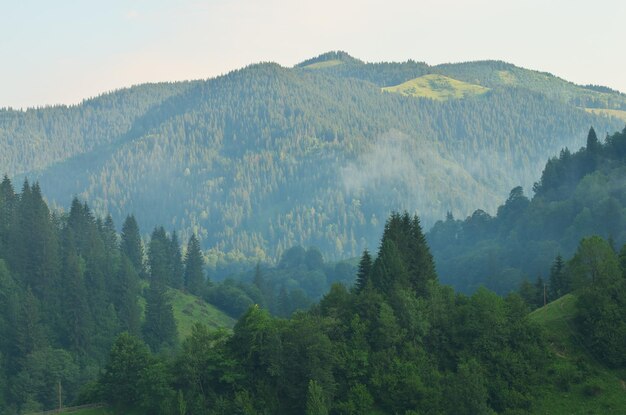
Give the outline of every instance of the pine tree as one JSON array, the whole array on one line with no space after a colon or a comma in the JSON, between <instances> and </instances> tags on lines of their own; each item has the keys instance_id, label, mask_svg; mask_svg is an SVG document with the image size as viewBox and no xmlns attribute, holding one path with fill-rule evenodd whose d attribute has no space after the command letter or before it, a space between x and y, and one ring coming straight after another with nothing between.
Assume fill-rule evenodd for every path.
<instances>
[{"instance_id":1,"label":"pine tree","mask_svg":"<svg viewBox=\"0 0 626 415\"><path fill-rule=\"evenodd\" d=\"M108 214L105 219L103 223L101 231L102 235L105 245L106 251L115 251L119 250L119 244L114 222L110 214Z\"/></svg>"},{"instance_id":2,"label":"pine tree","mask_svg":"<svg viewBox=\"0 0 626 415\"><path fill-rule=\"evenodd\" d=\"M117 273L116 273L113 288L112 286L113 301L120 324L121 331L126 331L134 335L140 335L140 310L138 302L140 291L139 278L131 261L124 255L122 255Z\"/></svg>"},{"instance_id":3,"label":"pine tree","mask_svg":"<svg viewBox=\"0 0 626 415\"><path fill-rule=\"evenodd\" d=\"M191 235L187 246L187 250L185 258L185 270L184 275L185 287L187 291L195 295L200 295L205 283L203 268L204 263L199 243L195 235Z\"/></svg>"},{"instance_id":4,"label":"pine tree","mask_svg":"<svg viewBox=\"0 0 626 415\"><path fill-rule=\"evenodd\" d=\"M408 282L408 276L406 266L394 241L390 239L386 239L383 243L373 266L371 279L374 287L382 293L388 294L396 287L406 287Z\"/></svg>"},{"instance_id":5,"label":"pine tree","mask_svg":"<svg viewBox=\"0 0 626 415\"><path fill-rule=\"evenodd\" d=\"M169 285L174 288L181 289L184 285L184 267L178 239L176 231L173 231L169 243L169 256L168 260L169 264Z\"/></svg>"},{"instance_id":6,"label":"pine tree","mask_svg":"<svg viewBox=\"0 0 626 415\"><path fill-rule=\"evenodd\" d=\"M67 227L64 232L63 289L63 320L65 324L65 340L68 347L75 352L86 354L89 349L92 335L94 332L93 319L88 302L88 297L81 265L80 260L75 251L72 230ZM101 312L105 310L95 310Z\"/></svg>"},{"instance_id":7,"label":"pine tree","mask_svg":"<svg viewBox=\"0 0 626 415\"><path fill-rule=\"evenodd\" d=\"M595 131L593 127L591 127L588 133L587 141L586 144L586 148L588 152L592 152L593 153L597 152L597 151L599 147L599 143L596 132Z\"/></svg>"},{"instance_id":8,"label":"pine tree","mask_svg":"<svg viewBox=\"0 0 626 415\"><path fill-rule=\"evenodd\" d=\"M146 296L145 319L142 329L145 342L149 345L152 350L156 352L164 348L173 347L177 344L177 330L173 312L173 308L165 285L154 277L150 282L150 286Z\"/></svg>"},{"instance_id":9,"label":"pine tree","mask_svg":"<svg viewBox=\"0 0 626 415\"><path fill-rule=\"evenodd\" d=\"M416 215L411 222L410 227L410 239L408 265L409 278L413 289L420 295L425 295L427 287L428 281L435 281L437 278L434 261L422 230L419 218Z\"/></svg>"},{"instance_id":10,"label":"pine tree","mask_svg":"<svg viewBox=\"0 0 626 415\"><path fill-rule=\"evenodd\" d=\"M5 258L8 253L9 236L9 232L12 221L15 208L18 200L11 182L7 176L5 175L0 185L0 257Z\"/></svg>"},{"instance_id":11,"label":"pine tree","mask_svg":"<svg viewBox=\"0 0 626 415\"><path fill-rule=\"evenodd\" d=\"M568 286L566 279L565 272L565 265L562 257L559 253L555 259L551 268L550 273L549 281L550 293L550 299L555 300L559 298L565 294L569 291Z\"/></svg>"},{"instance_id":12,"label":"pine tree","mask_svg":"<svg viewBox=\"0 0 626 415\"><path fill-rule=\"evenodd\" d=\"M252 284L258 289L261 294L263 302L264 307L269 308L270 304L274 304L274 295L271 284L265 278L261 269L261 264L258 260L254 269L254 277L252 277Z\"/></svg>"},{"instance_id":13,"label":"pine tree","mask_svg":"<svg viewBox=\"0 0 626 415\"><path fill-rule=\"evenodd\" d=\"M45 346L46 339L41 320L39 302L28 287L20 302L14 336L15 340L14 345L14 355L20 358L24 358L32 352Z\"/></svg>"},{"instance_id":14,"label":"pine tree","mask_svg":"<svg viewBox=\"0 0 626 415\"><path fill-rule=\"evenodd\" d=\"M170 247L170 242L163 227L154 228L149 245L148 260L150 268L150 272L151 280L155 280L166 286L170 281L170 263L169 259Z\"/></svg>"},{"instance_id":15,"label":"pine tree","mask_svg":"<svg viewBox=\"0 0 626 415\"><path fill-rule=\"evenodd\" d=\"M358 266L357 276L356 280L355 285L356 292L360 292L365 289L369 282L372 269L372 260L370 255L367 249L365 249L362 254L361 259Z\"/></svg>"},{"instance_id":16,"label":"pine tree","mask_svg":"<svg viewBox=\"0 0 626 415\"><path fill-rule=\"evenodd\" d=\"M121 251L131 262L135 269L135 272L142 278L144 278L146 274L143 259L144 254L140 234L138 225L134 216L132 215L128 215L125 220L122 228L121 241Z\"/></svg>"}]
</instances>

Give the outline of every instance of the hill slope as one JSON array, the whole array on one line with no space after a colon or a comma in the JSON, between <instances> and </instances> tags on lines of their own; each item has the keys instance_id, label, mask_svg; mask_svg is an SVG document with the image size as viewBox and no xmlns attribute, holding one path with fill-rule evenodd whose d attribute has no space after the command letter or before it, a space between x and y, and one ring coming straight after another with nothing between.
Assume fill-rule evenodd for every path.
<instances>
[{"instance_id":1,"label":"hill slope","mask_svg":"<svg viewBox=\"0 0 626 415\"><path fill-rule=\"evenodd\" d=\"M427 227L449 210L465 216L477 205L493 211L501 197L518 184L530 186L539 173L547 156L567 146L576 148L583 144L576 133L593 125L603 132L621 128L622 120L588 113L537 84L487 84L484 76L473 82L473 64L439 68L416 62L371 64L362 62L341 52L315 58L291 69L272 64L254 65L217 78L186 83L146 85L97 97L77 106L0 112L1 164L19 181L24 175L41 181L51 202L64 203L74 194L89 202L97 213L110 212L118 225L129 212L140 212L142 232L148 233L158 223L180 231L185 240L193 230L200 235L204 248L216 248L215 262L249 256L272 260L293 244L316 245L331 258L355 256L365 247L374 247L384 219L390 211L406 209L420 214ZM393 86L424 75L440 79L444 76L492 89L486 93L465 100L452 99L442 102L382 93L380 87ZM610 98L618 102L621 96L615 92Z\"/></svg>"},{"instance_id":2,"label":"hill slope","mask_svg":"<svg viewBox=\"0 0 626 415\"><path fill-rule=\"evenodd\" d=\"M626 129L607 137L604 143L599 141L595 131L590 130L586 147L576 152L565 150L547 162L540 179L534 186L535 195L531 198L526 197L521 188L514 188L493 217L480 209L464 219L455 219L451 216L436 223L427 235L437 262L437 268L442 280L465 292L472 292L481 284L502 294L518 289L523 279L547 278L556 255L572 256L582 238L595 235L612 240L617 248L626 243L626 188L623 181L626 168Z\"/></svg>"},{"instance_id":3,"label":"hill slope","mask_svg":"<svg viewBox=\"0 0 626 415\"><path fill-rule=\"evenodd\" d=\"M471 84L441 75L433 74L429 74L405 82L399 85L383 88L383 90L388 92L397 93L408 96L428 98L442 101L450 99L457 99L479 95L486 93L489 89L479 85Z\"/></svg>"},{"instance_id":4,"label":"hill slope","mask_svg":"<svg viewBox=\"0 0 626 415\"><path fill-rule=\"evenodd\" d=\"M584 346L576 329L574 323L576 297L570 293L563 297L531 313L529 318L543 327L555 355L555 359L552 363L552 370L556 383L552 389L547 391L538 403L536 413L541 414L565 413L570 414L621 414L626 406L626 387L624 383L624 374L608 369L597 362Z\"/></svg>"},{"instance_id":5,"label":"hill slope","mask_svg":"<svg viewBox=\"0 0 626 415\"><path fill-rule=\"evenodd\" d=\"M175 289L171 289L172 304L179 337L182 340L191 334L191 330L194 324L199 323L207 326L212 329L222 328L226 328L230 329L234 326L236 321L212 305L195 296L183 292Z\"/></svg>"}]
</instances>

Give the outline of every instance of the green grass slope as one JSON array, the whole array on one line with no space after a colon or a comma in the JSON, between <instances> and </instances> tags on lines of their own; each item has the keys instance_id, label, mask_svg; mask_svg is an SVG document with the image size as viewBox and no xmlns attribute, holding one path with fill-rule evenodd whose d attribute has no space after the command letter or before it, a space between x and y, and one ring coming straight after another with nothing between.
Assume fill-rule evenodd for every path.
<instances>
[{"instance_id":1,"label":"green grass slope","mask_svg":"<svg viewBox=\"0 0 626 415\"><path fill-rule=\"evenodd\" d=\"M221 311L214 306L195 296L172 289L170 291L175 318L177 323L179 338L182 340L191 334L191 330L194 324L199 322L211 328L230 328L234 327L236 321L232 318Z\"/></svg>"},{"instance_id":2,"label":"green grass slope","mask_svg":"<svg viewBox=\"0 0 626 415\"><path fill-rule=\"evenodd\" d=\"M608 369L596 360L590 352L586 349L574 324L576 296L569 294L531 313L529 318L544 328L554 354L550 374L553 378L552 386L536 401L535 414L626 414L626 386L624 373Z\"/></svg>"},{"instance_id":3,"label":"green grass slope","mask_svg":"<svg viewBox=\"0 0 626 415\"><path fill-rule=\"evenodd\" d=\"M195 296L176 289L169 289L174 315L177 325L178 334L181 341L191 334L191 330L194 324L199 323L203 324L213 329L224 328L231 329L237 321L214 306ZM145 300L142 296L139 301L142 312L142 321L143 319L143 310L145 310ZM147 290L148 284L143 282L143 289Z\"/></svg>"},{"instance_id":4,"label":"green grass slope","mask_svg":"<svg viewBox=\"0 0 626 415\"><path fill-rule=\"evenodd\" d=\"M549 73L522 68L505 62L497 61L477 61L439 65L432 67L433 71L462 81L481 85L488 88L509 87L521 88L540 93L550 98L579 107L626 110L626 94L606 88L578 85Z\"/></svg>"},{"instance_id":5,"label":"green grass slope","mask_svg":"<svg viewBox=\"0 0 626 415\"><path fill-rule=\"evenodd\" d=\"M398 85L384 88L383 91L401 94L407 96L426 98L442 101L453 99L459 99L483 94L490 89L477 85L468 83L438 74L430 74L415 78Z\"/></svg>"}]
</instances>

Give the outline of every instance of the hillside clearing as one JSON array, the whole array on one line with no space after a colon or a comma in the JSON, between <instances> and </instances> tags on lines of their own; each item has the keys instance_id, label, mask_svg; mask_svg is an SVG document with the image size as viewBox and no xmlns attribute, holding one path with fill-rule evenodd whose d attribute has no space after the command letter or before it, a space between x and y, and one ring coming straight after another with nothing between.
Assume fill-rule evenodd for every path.
<instances>
[{"instance_id":1,"label":"hillside clearing","mask_svg":"<svg viewBox=\"0 0 626 415\"><path fill-rule=\"evenodd\" d=\"M451 99L459 99L485 94L489 89L482 86L461 81L441 75L435 74L429 74L410 80L399 85L383 88L383 91L402 94L402 95L443 101Z\"/></svg>"}]
</instances>

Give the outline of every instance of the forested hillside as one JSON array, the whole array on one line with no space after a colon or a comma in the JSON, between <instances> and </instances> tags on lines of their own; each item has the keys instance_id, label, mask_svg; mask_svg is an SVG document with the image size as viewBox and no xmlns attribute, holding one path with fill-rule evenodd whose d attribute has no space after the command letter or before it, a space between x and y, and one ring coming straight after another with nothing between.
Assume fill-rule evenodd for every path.
<instances>
[{"instance_id":1,"label":"forested hillside","mask_svg":"<svg viewBox=\"0 0 626 415\"><path fill-rule=\"evenodd\" d=\"M118 236L111 218L97 219L86 204L74 199L68 214L49 211L38 184L25 183L18 194L7 177L0 187L0 412L10 414L32 413L57 407L60 384L65 404L106 403L103 414L296 414L539 413L586 413L600 409L607 414L619 414L626 403L622 388L626 351L626 244L617 255L611 243L597 236L582 239L570 260L556 259L546 289L551 298L565 297L529 316L529 308L541 305L541 286L502 297L482 287L468 297L440 284L419 217L394 213L386 222L375 258L364 250L355 273L335 265L333 278L355 284L350 288L336 282L319 302L302 303L294 314L293 296L275 296L276 285L310 284L330 269L316 249L293 248L285 252L276 268L256 268L250 284L227 282L213 284L205 278L199 242L191 235L183 251L176 232L167 233L163 227L154 228L149 242L142 243L136 219L128 215ZM572 155L574 161L563 170L573 174L570 186L603 154L624 154L625 134L616 134L603 146L590 133L588 149ZM199 296L226 303L235 298L234 289L254 299L230 332L231 320L212 309ZM536 194L545 195L560 188L548 184L545 172ZM286 318L271 317L268 309Z\"/></svg>"},{"instance_id":2,"label":"forested hillside","mask_svg":"<svg viewBox=\"0 0 626 415\"><path fill-rule=\"evenodd\" d=\"M566 258L572 256L581 238L596 235L610 240L616 250L626 242L626 129L600 140L593 128L588 134L585 148L572 152L565 147L558 156L548 161L539 181L533 187L534 195L530 200L520 187L515 187L504 204L497 209L497 214L493 216L482 210L477 210L465 219L456 219L451 215L435 224L428 235L442 280L465 292L471 292L482 284L502 294L517 289L525 278L535 282L539 276L546 282L553 261L559 255Z\"/></svg>"},{"instance_id":3,"label":"forested hillside","mask_svg":"<svg viewBox=\"0 0 626 415\"><path fill-rule=\"evenodd\" d=\"M154 355L140 339L124 333L116 339L99 380L85 389L81 402L107 401L111 414L279 414L448 414L587 413L621 414L626 403L623 390L626 344L626 246L619 258L606 241L598 237L583 239L574 257L563 266L560 283L567 283L569 294L529 316L527 305L517 293L502 298L482 287L468 297L438 283L434 263L417 217L394 213L386 223L375 259L365 251L359 264L356 286L350 290L338 283L309 311L296 313L288 319L275 318L257 304L249 308L230 333L211 331L199 323L175 353Z\"/></svg>"},{"instance_id":4,"label":"forested hillside","mask_svg":"<svg viewBox=\"0 0 626 415\"><path fill-rule=\"evenodd\" d=\"M51 204L63 206L76 194L101 215L110 213L115 223L121 223L128 212L137 212L141 230L163 224L177 231L184 240L197 233L202 249L210 249L210 266L246 259L277 261L283 252L294 245L317 246L328 259L356 256L364 247L372 248L389 212L404 209L419 213L427 227L448 210L465 217L478 205L494 213L498 200L515 185L530 186L540 172L547 154L583 145L577 133L593 124L600 132L622 128L623 121L583 110L592 106L619 111L625 96L616 92L576 86L554 77L500 63L486 62L432 67L418 62L366 64L343 53L326 54L290 69L268 63L253 65L214 79L184 83L144 85L90 99L77 106L33 109L25 111L3 110L0 114L0 166L20 182L25 174L41 183ZM397 86L419 77L419 93L406 96L382 88Z\"/></svg>"},{"instance_id":5,"label":"forested hillside","mask_svg":"<svg viewBox=\"0 0 626 415\"><path fill-rule=\"evenodd\" d=\"M235 321L198 297L207 287L202 254L194 237L190 238L184 258L175 232L169 235L161 228L155 228L145 253L136 220L132 215L125 219L121 235L117 233L110 215L103 219L95 217L87 205L74 199L67 214L51 211L43 199L39 185L26 182L18 194L6 176L0 184L0 414L26 413L55 408L58 402L58 388L62 386L64 402L71 402L77 398L80 387L97 376L117 335L126 332L144 338L154 352L174 349L191 331L191 326L200 321L211 329L232 327Z\"/></svg>"}]
</instances>

